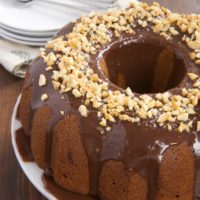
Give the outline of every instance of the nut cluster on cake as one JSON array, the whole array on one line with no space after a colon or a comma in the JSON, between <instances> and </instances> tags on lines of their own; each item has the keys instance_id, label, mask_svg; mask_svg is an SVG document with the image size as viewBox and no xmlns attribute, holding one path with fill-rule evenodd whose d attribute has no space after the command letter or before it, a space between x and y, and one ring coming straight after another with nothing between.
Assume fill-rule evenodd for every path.
<instances>
[{"instance_id":1,"label":"nut cluster on cake","mask_svg":"<svg viewBox=\"0 0 200 200\"><path fill-rule=\"evenodd\" d=\"M186 131L189 132L192 127L196 127L196 131L200 131L200 120L190 117L196 115L195 107L197 106L200 96L200 80L198 75L193 73L188 73L188 77L193 84L191 88L183 88L179 95L174 95L169 92L159 93L154 96L146 95L135 96L129 87L123 93L118 90L113 91L109 89L107 82L100 79L89 66L90 56L94 54L104 45L110 41L112 37L119 37L122 32L133 34L136 26L147 28L169 40L178 35L182 37L182 42L186 44L190 49L190 57L196 65L200 65L200 16L195 14L189 15L184 15L172 13L167 9L162 7L157 3L154 3L150 6L144 3L132 3L129 8L122 10L110 10L105 13L91 13L74 22L74 26L73 31L65 36L60 37L48 42L47 47L51 52L41 49L41 56L46 64L46 71L52 71L52 81L53 87L61 93L71 92L77 98L83 98L83 103L79 108L79 113L86 118L89 114L88 106L90 105L97 110L100 125L104 127L109 131L110 129L109 124L118 120L127 121L134 123L138 123L142 120L152 119L156 125L165 127L169 130L176 129L180 132ZM44 87L47 83L45 76L41 74L39 80L39 86ZM48 100L48 94L43 94L41 97L42 102ZM64 111L59 112L64 116Z\"/></svg>"}]
</instances>

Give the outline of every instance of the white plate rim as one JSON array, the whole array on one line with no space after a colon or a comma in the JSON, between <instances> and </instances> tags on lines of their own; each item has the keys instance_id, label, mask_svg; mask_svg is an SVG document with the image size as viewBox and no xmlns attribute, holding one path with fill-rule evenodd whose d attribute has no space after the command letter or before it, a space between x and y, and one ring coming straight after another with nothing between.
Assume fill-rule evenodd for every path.
<instances>
[{"instance_id":1,"label":"white plate rim","mask_svg":"<svg viewBox=\"0 0 200 200\"><path fill-rule=\"evenodd\" d=\"M26 30L19 29L12 27L11 27L8 25L2 24L0 21L0 27L1 27L12 32L24 35L35 36L50 36L54 34L56 33L54 32L56 32L60 29L57 29L49 31L34 31L28 30L30 31Z\"/></svg>"},{"instance_id":2,"label":"white plate rim","mask_svg":"<svg viewBox=\"0 0 200 200\"><path fill-rule=\"evenodd\" d=\"M82 13L83 12L77 12L76 10L72 10L71 13L71 15L69 15L69 12L64 12L64 10L62 10L62 17L61 14L58 16L61 16L62 20L58 20L53 24L48 22L49 25L45 27L47 28L41 27L38 29L35 25L31 27L26 27L23 25L17 25L12 22L12 24L10 21L6 20L8 16L2 13L0 16L2 16L2 20L1 18L0 23L1 24L5 26L8 26L17 30L29 32L29 31L34 32L52 32L58 30L68 22L72 21L74 18L78 18ZM37 16L39 14L38 9L40 9L41 5L39 4L42 3L38 1L38 2L26 7L26 14L27 10L31 13ZM0 10L2 9L7 10L7 11L12 13L12 15L21 11L23 12L25 10L18 7L16 7L6 6L2 4L0 4ZM45 6L47 11L51 11L51 10L53 7L54 6L49 4L47 8L47 6ZM44 19L45 15L40 13L40 14ZM30 14L26 16L28 17L32 16ZM21 15L21 13L19 16L20 19ZM54 19L56 19L55 16Z\"/></svg>"},{"instance_id":3,"label":"white plate rim","mask_svg":"<svg viewBox=\"0 0 200 200\"><path fill-rule=\"evenodd\" d=\"M38 37L24 36L20 35L11 33L13 32L7 31L5 29L1 29L0 32L0 34L3 34L8 36L9 37L13 38L17 40L21 40L25 42L40 42L38 43L42 42L40 43L47 42L49 40L51 40L53 36L49 37L43 37L40 38Z\"/></svg>"},{"instance_id":4,"label":"white plate rim","mask_svg":"<svg viewBox=\"0 0 200 200\"><path fill-rule=\"evenodd\" d=\"M36 42L24 41L20 40L10 37L5 34L4 35L1 31L0 33L0 36L11 41L18 43L27 45L32 46L39 46L40 47L45 45L47 43L45 42Z\"/></svg>"},{"instance_id":5,"label":"white plate rim","mask_svg":"<svg viewBox=\"0 0 200 200\"><path fill-rule=\"evenodd\" d=\"M43 182L42 181L42 175L44 171L40 168L37 166L35 162L24 162L18 150L15 137L15 131L21 127L21 123L16 119L17 109L20 101L21 95L22 94L20 94L17 99L13 110L11 121L11 139L14 152L19 163L23 171L29 180L41 194L45 196L47 199L52 200L57 200L57 198L52 194L45 189L45 186Z\"/></svg>"},{"instance_id":6,"label":"white plate rim","mask_svg":"<svg viewBox=\"0 0 200 200\"><path fill-rule=\"evenodd\" d=\"M52 38L53 37L41 37L43 38L36 37L24 36L16 34L11 33L13 32L6 31L6 30L2 28L0 31L1 34L7 35L7 36L15 39L24 41L25 42L46 42Z\"/></svg>"}]
</instances>

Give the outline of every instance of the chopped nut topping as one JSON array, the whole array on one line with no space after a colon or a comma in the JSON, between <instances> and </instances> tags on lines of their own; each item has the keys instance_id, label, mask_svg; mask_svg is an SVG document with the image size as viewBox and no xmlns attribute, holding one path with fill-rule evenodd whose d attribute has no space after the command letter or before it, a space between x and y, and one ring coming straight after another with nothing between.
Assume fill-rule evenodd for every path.
<instances>
[{"instance_id":1,"label":"chopped nut topping","mask_svg":"<svg viewBox=\"0 0 200 200\"><path fill-rule=\"evenodd\" d=\"M172 130L172 126L169 124L168 123L167 127L170 132Z\"/></svg>"},{"instance_id":2,"label":"chopped nut topping","mask_svg":"<svg viewBox=\"0 0 200 200\"><path fill-rule=\"evenodd\" d=\"M39 86L45 86L46 84L46 80L47 82L45 75L41 74L40 73L39 82Z\"/></svg>"},{"instance_id":3,"label":"chopped nut topping","mask_svg":"<svg viewBox=\"0 0 200 200\"><path fill-rule=\"evenodd\" d=\"M127 95L130 96L134 96L134 95L131 89L128 87L126 90Z\"/></svg>"},{"instance_id":4,"label":"chopped nut topping","mask_svg":"<svg viewBox=\"0 0 200 200\"><path fill-rule=\"evenodd\" d=\"M59 89L59 88L61 84L57 81L52 81L53 86L55 90Z\"/></svg>"},{"instance_id":5,"label":"chopped nut topping","mask_svg":"<svg viewBox=\"0 0 200 200\"><path fill-rule=\"evenodd\" d=\"M194 80L198 78L198 75L193 73L188 73L189 78L192 80Z\"/></svg>"},{"instance_id":6,"label":"chopped nut topping","mask_svg":"<svg viewBox=\"0 0 200 200\"><path fill-rule=\"evenodd\" d=\"M199 59L195 61L195 64L200 65L200 59Z\"/></svg>"},{"instance_id":7,"label":"chopped nut topping","mask_svg":"<svg viewBox=\"0 0 200 200\"><path fill-rule=\"evenodd\" d=\"M196 58L196 54L193 52L192 52L189 54L191 59L194 60Z\"/></svg>"},{"instance_id":8,"label":"chopped nut topping","mask_svg":"<svg viewBox=\"0 0 200 200\"><path fill-rule=\"evenodd\" d=\"M191 87L187 86L175 94L168 92L161 93L154 95L135 95L128 86L124 93L118 90L114 91L108 87L108 82L100 78L89 65L91 56L97 53L100 48L111 41L113 37L120 37L121 33L134 34L138 25L142 28L146 27L150 30L159 34L167 40L171 40L179 34L178 29L183 34L181 42L189 47L191 52L189 54L191 61L200 66L200 30L199 26L200 16L195 14L191 15L184 15L172 13L167 9L162 7L156 2L149 6L144 3L132 3L129 8L122 10L110 10L104 13L91 13L82 17L79 21L75 20L72 32L48 42L47 46L48 52L42 48L40 54L47 66L45 70L52 74L52 82L54 89L63 94L70 92L77 98L82 97L84 104L79 106L79 111L83 117L88 117L88 106L92 106L97 111L100 125L108 131L111 127L107 127L107 123L113 123L119 119L123 121L129 121L136 124L142 120L151 119L157 124L170 130L177 128L179 132L188 131L192 128L193 122L189 122L190 116L196 113L195 108L198 104L200 97L200 86L199 75L192 72L187 75L193 82ZM46 84L46 79L44 75L40 75L39 85L42 86ZM47 94L43 94L40 99L44 101L48 98Z\"/></svg>"},{"instance_id":9,"label":"chopped nut topping","mask_svg":"<svg viewBox=\"0 0 200 200\"><path fill-rule=\"evenodd\" d=\"M64 111L60 111L60 114L63 115L64 115Z\"/></svg>"},{"instance_id":10,"label":"chopped nut topping","mask_svg":"<svg viewBox=\"0 0 200 200\"><path fill-rule=\"evenodd\" d=\"M77 98L82 96L78 89L74 89L73 88L72 93L76 98L77 96Z\"/></svg>"},{"instance_id":11,"label":"chopped nut topping","mask_svg":"<svg viewBox=\"0 0 200 200\"><path fill-rule=\"evenodd\" d=\"M42 94L41 96L41 100L44 101L46 101L48 99L48 95L46 94Z\"/></svg>"},{"instance_id":12,"label":"chopped nut topping","mask_svg":"<svg viewBox=\"0 0 200 200\"><path fill-rule=\"evenodd\" d=\"M197 130L199 133L200 129L200 121L197 121Z\"/></svg>"},{"instance_id":13,"label":"chopped nut topping","mask_svg":"<svg viewBox=\"0 0 200 200\"><path fill-rule=\"evenodd\" d=\"M50 71L53 70L53 67L48 67L44 70L46 71Z\"/></svg>"},{"instance_id":14,"label":"chopped nut topping","mask_svg":"<svg viewBox=\"0 0 200 200\"><path fill-rule=\"evenodd\" d=\"M188 124L189 127L192 128L193 123L192 119Z\"/></svg>"},{"instance_id":15,"label":"chopped nut topping","mask_svg":"<svg viewBox=\"0 0 200 200\"><path fill-rule=\"evenodd\" d=\"M106 127L106 131L110 131L111 129L111 127Z\"/></svg>"},{"instance_id":16,"label":"chopped nut topping","mask_svg":"<svg viewBox=\"0 0 200 200\"><path fill-rule=\"evenodd\" d=\"M106 126L107 124L105 117L104 119L103 117L100 123L101 126Z\"/></svg>"},{"instance_id":17,"label":"chopped nut topping","mask_svg":"<svg viewBox=\"0 0 200 200\"><path fill-rule=\"evenodd\" d=\"M200 49L200 41L191 41L191 40L187 42L187 45L192 49L197 50L195 49Z\"/></svg>"},{"instance_id":18,"label":"chopped nut topping","mask_svg":"<svg viewBox=\"0 0 200 200\"><path fill-rule=\"evenodd\" d=\"M178 120L181 121L187 121L188 119L188 113L181 113L183 114L179 114L177 117Z\"/></svg>"},{"instance_id":19,"label":"chopped nut topping","mask_svg":"<svg viewBox=\"0 0 200 200\"><path fill-rule=\"evenodd\" d=\"M181 122L178 128L179 133L180 132L184 132L183 131L189 132L189 128L188 125L185 124Z\"/></svg>"},{"instance_id":20,"label":"chopped nut topping","mask_svg":"<svg viewBox=\"0 0 200 200\"><path fill-rule=\"evenodd\" d=\"M79 111L82 116L87 117L88 115L88 111L85 105L80 105L79 107Z\"/></svg>"}]
</instances>

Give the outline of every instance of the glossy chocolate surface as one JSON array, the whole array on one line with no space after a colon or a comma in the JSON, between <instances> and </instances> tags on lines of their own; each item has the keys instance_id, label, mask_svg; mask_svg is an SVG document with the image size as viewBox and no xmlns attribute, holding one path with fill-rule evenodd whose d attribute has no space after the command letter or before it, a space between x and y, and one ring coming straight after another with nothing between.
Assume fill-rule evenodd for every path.
<instances>
[{"instance_id":1,"label":"glossy chocolate surface","mask_svg":"<svg viewBox=\"0 0 200 200\"><path fill-rule=\"evenodd\" d=\"M44 173L41 177L47 191L53 194L54 196L60 200L98 200L98 198L87 195L80 195L66 190L60 187L56 184L51 176L47 175ZM30 139L29 137L25 135L23 128L21 128L17 130L15 134L16 136L16 142L19 153L24 162L34 162L34 159L31 150L30 143Z\"/></svg>"},{"instance_id":2,"label":"glossy chocolate surface","mask_svg":"<svg viewBox=\"0 0 200 200\"><path fill-rule=\"evenodd\" d=\"M26 136L23 128L21 128L17 130L16 129L15 136L17 147L22 159L24 160L22 161L29 162L34 162L34 158L33 157L30 146L30 138L27 136Z\"/></svg>"},{"instance_id":3,"label":"glossy chocolate surface","mask_svg":"<svg viewBox=\"0 0 200 200\"><path fill-rule=\"evenodd\" d=\"M149 190L148 199L154 199L156 188L156 182L159 168L163 153L168 147L186 142L194 151L194 155L196 163L196 176L195 197L200 193L200 163L197 151L199 148L199 136L194 129L189 133L185 132L181 133L177 133L175 129L169 131L165 128L157 126L153 120L143 120L139 123L135 124L119 121L108 125L112 128L108 133L99 126L99 120L97 116L97 111L90 107L89 117L85 118L81 117L78 111L78 107L85 99L75 99L70 93L64 94L65 99L61 99L61 94L53 88L51 81L52 71L46 72L45 69L46 65L41 58L37 58L31 65L29 72L30 78L25 84L32 89L32 95L31 108L33 113L43 105L47 105L53 113L52 118L49 122L48 129L46 137L48 142L46 148L49 153L51 150L51 138L53 128L64 116L60 115L61 110L65 111L65 117L75 113L79 118L81 130L80 135L88 157L90 176L90 194L98 194L98 184L99 174L103 163L108 160L121 160L125 165L127 170L134 170L138 172L148 180ZM171 41L167 41L157 34L153 33L149 30L136 28L136 33L133 35L122 34L120 38L113 37L111 42L107 44L95 55L91 57L90 67L103 79L108 81L110 89L124 91L113 83L115 78L111 75L113 82L109 81L103 72L100 65L100 60L103 56L106 59L110 51L116 47L122 49L115 52L114 56L123 59L121 55L124 45L130 44L134 46L134 43L140 46L142 49L137 51L130 47L130 51L134 54L134 58L140 57L143 50L143 44L147 45L162 47L171 47L177 58L177 60L181 60L182 64L185 68L181 73L178 82L173 78L174 84L169 87L172 94L180 94L183 87L188 88L192 86L187 76L182 76L187 72L193 72L199 74L199 70L195 64L188 58L188 48L181 42L178 36ZM38 87L39 74L45 74L48 84L44 87ZM72 29L72 23L62 29L58 35L63 35L69 33ZM40 101L40 97L43 93L48 93L49 99L45 102ZM46 159L48 163L47 168L50 168L50 156L48 152ZM197 107L197 113L193 120L199 119L198 105ZM144 59L144 65L150 61ZM124 52L128 49L124 47ZM144 89L149 88L144 85ZM151 96L156 95L152 92ZM124 59L128 59L125 55ZM104 131L104 134L99 133ZM140 95L135 93L136 96ZM132 63L134 61L130 59Z\"/></svg>"},{"instance_id":4,"label":"glossy chocolate surface","mask_svg":"<svg viewBox=\"0 0 200 200\"><path fill-rule=\"evenodd\" d=\"M97 200L99 199L91 196L85 195L81 195L77 194L67 191L64 189L60 187L54 182L53 178L49 176L43 175L42 179L45 186L46 190L53 194L57 199L62 200Z\"/></svg>"}]
</instances>

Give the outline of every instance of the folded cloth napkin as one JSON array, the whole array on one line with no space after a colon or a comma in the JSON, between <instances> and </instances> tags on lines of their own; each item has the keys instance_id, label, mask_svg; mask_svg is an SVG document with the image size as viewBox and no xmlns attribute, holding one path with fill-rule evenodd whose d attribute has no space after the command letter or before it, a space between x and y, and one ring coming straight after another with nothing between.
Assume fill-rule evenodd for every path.
<instances>
[{"instance_id":1,"label":"folded cloth napkin","mask_svg":"<svg viewBox=\"0 0 200 200\"><path fill-rule=\"evenodd\" d=\"M0 64L8 71L14 75L21 78L24 78L29 64L39 53L39 48L27 46L25 45L19 44L0 38ZM110 7L113 8L124 8L128 6L130 2L134 2L137 0L118 0Z\"/></svg>"},{"instance_id":2,"label":"folded cloth napkin","mask_svg":"<svg viewBox=\"0 0 200 200\"><path fill-rule=\"evenodd\" d=\"M34 59L39 53L39 48L36 48L20 44L15 43L4 39L0 38L0 64L8 71L18 77L23 78L24 78L28 67L28 65L32 59Z\"/></svg>"}]
</instances>

